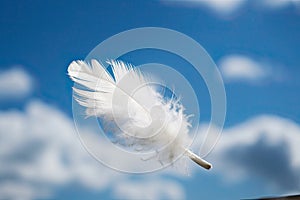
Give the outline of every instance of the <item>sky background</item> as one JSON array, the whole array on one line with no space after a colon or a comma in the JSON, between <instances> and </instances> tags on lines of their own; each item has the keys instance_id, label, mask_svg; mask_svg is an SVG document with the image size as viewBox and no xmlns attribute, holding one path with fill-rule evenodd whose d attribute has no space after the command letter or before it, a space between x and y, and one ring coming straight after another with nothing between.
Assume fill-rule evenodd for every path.
<instances>
[{"instance_id":1,"label":"sky background","mask_svg":"<svg viewBox=\"0 0 300 200\"><path fill-rule=\"evenodd\" d=\"M300 56L300 2L296 0L200 0L178 1L174 0L148 1L11 1L0 1L0 197L6 199L199 199L236 199L300 193L300 100ZM118 33L129 29L149 26L168 28L184 33L195 40L203 46L218 66L224 80L227 98L227 115L221 139L214 150L207 158L215 167L210 171L205 171L190 163L189 177L172 169L143 175L123 174L110 169L95 161L82 147L77 137L72 116L72 82L67 76L67 67L73 60L84 59L93 48L106 39ZM158 52L146 50L126 57L126 61L137 63L153 61L169 64L180 70L181 61L175 62L170 55L162 55ZM205 92L204 84L201 111L200 132L206 128L210 115L209 97ZM196 77L190 76L190 81L197 83Z\"/></svg>"}]
</instances>

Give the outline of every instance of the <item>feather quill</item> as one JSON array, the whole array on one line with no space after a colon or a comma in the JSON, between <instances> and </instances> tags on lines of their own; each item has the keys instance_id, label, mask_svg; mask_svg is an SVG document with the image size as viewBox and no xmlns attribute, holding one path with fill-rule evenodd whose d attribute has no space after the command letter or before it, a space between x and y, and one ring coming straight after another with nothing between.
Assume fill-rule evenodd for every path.
<instances>
[{"instance_id":1,"label":"feather quill","mask_svg":"<svg viewBox=\"0 0 300 200\"><path fill-rule=\"evenodd\" d=\"M184 107L180 104L178 99L173 98L166 100L162 95L158 93L153 85L149 84L151 77L143 75L140 71L129 64L119 61L112 60L108 62L112 67L112 75L96 60L91 60L91 63L78 60L71 63L68 68L68 74L73 81L79 85L73 87L74 95L75 100L82 106L85 107L87 117L94 116L100 118L103 122L105 127L117 137L120 144L138 147L139 151L148 150L156 150L158 161L162 163L175 161L173 160L183 153L196 163L206 169L210 169L212 165L186 148L190 144L189 131L190 125L188 121L188 117L184 114Z\"/></svg>"}]
</instances>

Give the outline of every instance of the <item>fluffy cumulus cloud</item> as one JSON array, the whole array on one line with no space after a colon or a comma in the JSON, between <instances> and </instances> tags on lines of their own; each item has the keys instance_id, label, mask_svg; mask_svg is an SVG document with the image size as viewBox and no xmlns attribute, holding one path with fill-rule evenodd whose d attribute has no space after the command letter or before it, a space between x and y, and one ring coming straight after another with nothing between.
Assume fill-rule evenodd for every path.
<instances>
[{"instance_id":1,"label":"fluffy cumulus cloud","mask_svg":"<svg viewBox=\"0 0 300 200\"><path fill-rule=\"evenodd\" d=\"M226 176L226 180L233 181L237 181L243 179L255 179L264 183L271 189L285 193L299 191L300 187L300 159L299 155L300 149L300 126L294 122L290 120L276 116L259 116L233 127L224 130L220 141L212 153L211 158L213 161L215 170Z\"/></svg>"},{"instance_id":2,"label":"fluffy cumulus cloud","mask_svg":"<svg viewBox=\"0 0 300 200\"><path fill-rule=\"evenodd\" d=\"M159 173L132 178L128 175L118 173L103 166L92 158L84 149L80 143L74 130L73 121L59 110L40 101L31 101L23 111L12 110L0 112L0 196L7 199L20 199L51 198L57 186L62 188L72 183L77 183L89 190L102 191L110 187L113 197L125 199L139 199L143 198L154 199L184 199L186 195L183 186L169 176L166 180L163 173ZM288 192L300 190L300 158L298 154L300 150L300 126L293 121L276 116L258 116L248 121L223 130L223 136L208 159L214 164L214 170L230 182L246 179L256 179L277 191ZM201 130L206 130L203 124Z\"/></svg>"},{"instance_id":3,"label":"fluffy cumulus cloud","mask_svg":"<svg viewBox=\"0 0 300 200\"><path fill-rule=\"evenodd\" d=\"M49 186L65 185L73 181L81 183L87 187L102 188L110 182L110 175L109 171L100 171L93 159L89 158L81 147L75 136L73 125L71 120L59 111L38 101L32 101L26 108L24 112L12 110L0 113L0 158L1 162L0 173L0 196L8 198L15 197L25 199L30 199L50 194ZM97 175L102 178L96 178Z\"/></svg>"},{"instance_id":4,"label":"fluffy cumulus cloud","mask_svg":"<svg viewBox=\"0 0 300 200\"><path fill-rule=\"evenodd\" d=\"M242 55L228 55L221 59L219 63L220 70L226 82L234 82L239 81L253 83L260 83L264 81L279 81L283 79L283 74L279 72L279 68L275 65L271 66L269 63L255 60L255 59Z\"/></svg>"},{"instance_id":5,"label":"fluffy cumulus cloud","mask_svg":"<svg viewBox=\"0 0 300 200\"><path fill-rule=\"evenodd\" d=\"M14 67L12 68L4 71L0 71L0 100L3 99L21 98L27 96L32 91L33 85L33 80L31 76L25 71L20 67Z\"/></svg>"},{"instance_id":6,"label":"fluffy cumulus cloud","mask_svg":"<svg viewBox=\"0 0 300 200\"><path fill-rule=\"evenodd\" d=\"M130 187L138 184L141 188L145 187L149 188L143 192L150 197L166 197L172 199L184 198L184 191L179 183L169 180L167 190L163 190L159 187L151 187L161 184L159 176L152 176L150 181L146 178L141 179L137 182L131 182L128 175L122 174L103 166L89 155L79 142L75 132L72 120L59 110L40 101L31 101L23 111L12 110L8 111L0 111L0 196L6 199L19 199L50 198L54 191L55 187L63 187L73 183L78 183L87 189L101 191L109 187L115 188L113 190L116 196L120 197L121 193L124 197L140 197L140 194L133 193Z\"/></svg>"}]
</instances>

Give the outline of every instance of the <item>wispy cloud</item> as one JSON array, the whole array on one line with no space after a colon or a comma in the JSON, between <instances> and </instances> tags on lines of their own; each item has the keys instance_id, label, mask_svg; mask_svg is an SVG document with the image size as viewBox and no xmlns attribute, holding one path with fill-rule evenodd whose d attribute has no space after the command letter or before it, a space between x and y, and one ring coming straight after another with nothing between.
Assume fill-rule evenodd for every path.
<instances>
[{"instance_id":1,"label":"wispy cloud","mask_svg":"<svg viewBox=\"0 0 300 200\"><path fill-rule=\"evenodd\" d=\"M300 166L300 159L299 155L300 149L300 126L294 122L290 120L276 116L267 116L258 116L241 124L235 126L224 130L220 141L211 155L211 159L213 160L215 170L220 172L229 181L235 181L243 179L254 179L261 181L271 189L285 193L296 191L300 189L300 174L299 170Z\"/></svg>"},{"instance_id":2,"label":"wispy cloud","mask_svg":"<svg viewBox=\"0 0 300 200\"><path fill-rule=\"evenodd\" d=\"M216 15L223 17L228 16L226 17L230 16L239 11L239 9L246 5L255 8L261 8L272 9L276 10L284 8L288 6L294 6L298 8L300 8L300 1L296 0L263 0L259 1L245 0L186 0L188 1L180 0L161 0L164 2L175 5L186 6L190 7L191 6L195 7L198 6L203 6L208 8L213 11Z\"/></svg>"},{"instance_id":3,"label":"wispy cloud","mask_svg":"<svg viewBox=\"0 0 300 200\"><path fill-rule=\"evenodd\" d=\"M0 169L0 197L7 199L23 199L50 198L55 192L55 187L62 188L72 183L76 183L89 190L103 191L107 188L111 188L115 196L125 195L123 197L138 197L140 194L133 194L129 187L136 184L141 187L148 186L162 185L160 175L154 176L150 179L146 177L137 181L132 182L129 175L120 173L103 166L89 155L80 143L74 128L73 122L69 117L59 110L38 100L32 100L23 111L19 111L13 110L0 112L0 160L1 164ZM184 195L184 190L181 185L174 180L169 179L167 183L169 185L165 192L159 187L148 188L143 191L143 195L151 197L159 197L164 196L171 199L181 199ZM123 186L127 186L128 190L122 190Z\"/></svg>"},{"instance_id":4,"label":"wispy cloud","mask_svg":"<svg viewBox=\"0 0 300 200\"><path fill-rule=\"evenodd\" d=\"M246 0L185 0L187 1L179 0L163 0L166 2L172 4L179 4L185 6L204 6L209 8L217 13L222 15L226 15L230 14L238 9Z\"/></svg>"},{"instance_id":5,"label":"wispy cloud","mask_svg":"<svg viewBox=\"0 0 300 200\"><path fill-rule=\"evenodd\" d=\"M3 99L8 99L21 98L27 96L32 91L33 87L33 80L31 76L24 70L20 67L14 67L5 71L0 71L0 100Z\"/></svg>"},{"instance_id":6,"label":"wispy cloud","mask_svg":"<svg viewBox=\"0 0 300 200\"><path fill-rule=\"evenodd\" d=\"M271 64L253 59L249 57L242 55L228 55L220 60L219 64L220 70L226 82L247 82L256 84L264 81L268 81L281 80L283 75L282 73L280 74L276 68L276 64L271 67Z\"/></svg>"}]
</instances>

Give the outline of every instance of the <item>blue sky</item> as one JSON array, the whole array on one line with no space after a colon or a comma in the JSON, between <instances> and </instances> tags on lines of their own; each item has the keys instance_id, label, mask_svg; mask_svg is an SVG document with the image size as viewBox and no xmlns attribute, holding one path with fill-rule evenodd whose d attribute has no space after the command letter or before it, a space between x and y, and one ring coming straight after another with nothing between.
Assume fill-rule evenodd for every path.
<instances>
[{"instance_id":1,"label":"blue sky","mask_svg":"<svg viewBox=\"0 0 300 200\"><path fill-rule=\"evenodd\" d=\"M16 199L20 194L29 199L115 199L147 197L161 199L234 199L300 193L300 161L298 157L300 137L300 70L299 66L300 38L300 5L297 1L289 0L276 1L266 0L261 1L237 0L218 1L192 0L185 2L168 0L164 1L36 1L16 1L12 0L0 3L0 149L0 196ZM129 29L149 26L168 28L184 33L195 40L203 46L218 66L224 80L227 97L227 115L222 136L214 151L206 158L214 164L213 170L208 172L191 165L191 175L186 177L167 170L157 173L136 176L118 173L105 167L91 159L78 142L72 119L72 82L67 76L67 68L71 61L85 58L94 47L109 37ZM175 64L172 56L161 55L162 52L146 51L125 57L132 63L154 61ZM205 129L205 124L209 118L209 98L204 95L201 128Z\"/></svg>"}]
</instances>

